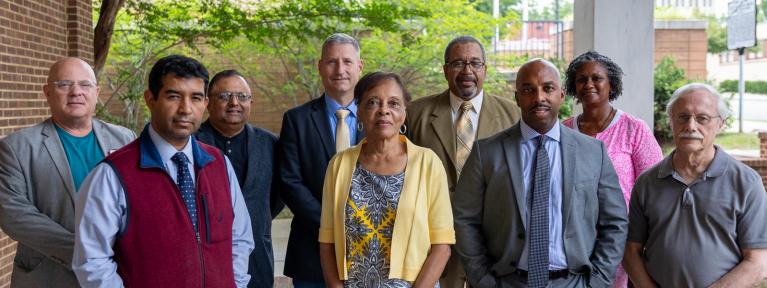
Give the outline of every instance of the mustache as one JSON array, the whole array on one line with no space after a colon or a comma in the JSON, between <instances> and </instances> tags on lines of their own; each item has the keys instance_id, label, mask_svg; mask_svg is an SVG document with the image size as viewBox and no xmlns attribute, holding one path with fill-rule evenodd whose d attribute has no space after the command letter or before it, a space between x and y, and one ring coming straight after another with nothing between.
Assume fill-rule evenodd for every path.
<instances>
[{"instance_id":1,"label":"mustache","mask_svg":"<svg viewBox=\"0 0 767 288\"><path fill-rule=\"evenodd\" d=\"M456 80L461 81L474 81L478 80L472 75L460 75L456 77Z\"/></svg>"},{"instance_id":2,"label":"mustache","mask_svg":"<svg viewBox=\"0 0 767 288\"><path fill-rule=\"evenodd\" d=\"M193 118L189 117L173 117L173 121L178 122L195 122Z\"/></svg>"},{"instance_id":3,"label":"mustache","mask_svg":"<svg viewBox=\"0 0 767 288\"><path fill-rule=\"evenodd\" d=\"M682 131L678 136L679 138L688 139L694 139L701 140L704 138L703 135L698 132L694 132Z\"/></svg>"},{"instance_id":4,"label":"mustache","mask_svg":"<svg viewBox=\"0 0 767 288\"><path fill-rule=\"evenodd\" d=\"M540 103L542 104L537 104L530 108L529 110L534 110L540 108L544 108L551 109L551 106L544 104Z\"/></svg>"}]
</instances>

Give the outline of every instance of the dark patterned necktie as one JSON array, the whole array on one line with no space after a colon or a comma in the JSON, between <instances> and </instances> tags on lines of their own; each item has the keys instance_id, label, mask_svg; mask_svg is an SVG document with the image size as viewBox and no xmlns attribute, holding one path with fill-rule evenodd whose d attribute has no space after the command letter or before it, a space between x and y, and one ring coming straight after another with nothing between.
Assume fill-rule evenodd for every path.
<instances>
[{"instance_id":1,"label":"dark patterned necktie","mask_svg":"<svg viewBox=\"0 0 767 288\"><path fill-rule=\"evenodd\" d=\"M535 169L531 208L530 239L530 243L528 267L528 287L546 287L548 280L549 252L548 248L549 244L549 223L548 219L550 178L549 161L547 151L545 146L546 138L545 134L538 137L538 146L535 163Z\"/></svg>"},{"instance_id":2,"label":"dark patterned necktie","mask_svg":"<svg viewBox=\"0 0 767 288\"><path fill-rule=\"evenodd\" d=\"M171 159L177 167L177 185L180 191L184 203L186 207L195 231L198 231L197 224L197 213L195 189L193 181L188 166L189 159L183 152L177 152Z\"/></svg>"}]
</instances>

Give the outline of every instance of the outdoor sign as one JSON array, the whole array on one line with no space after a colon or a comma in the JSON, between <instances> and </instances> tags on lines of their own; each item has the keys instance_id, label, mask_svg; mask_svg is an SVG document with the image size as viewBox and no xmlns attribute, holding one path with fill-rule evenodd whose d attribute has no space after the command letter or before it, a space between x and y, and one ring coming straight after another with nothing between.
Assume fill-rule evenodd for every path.
<instances>
[{"instance_id":1,"label":"outdoor sign","mask_svg":"<svg viewBox=\"0 0 767 288\"><path fill-rule=\"evenodd\" d=\"M727 45L728 49L735 49L747 47L752 47L756 45L756 17L757 9L756 0L733 0L728 3L727 36Z\"/></svg>"}]
</instances>

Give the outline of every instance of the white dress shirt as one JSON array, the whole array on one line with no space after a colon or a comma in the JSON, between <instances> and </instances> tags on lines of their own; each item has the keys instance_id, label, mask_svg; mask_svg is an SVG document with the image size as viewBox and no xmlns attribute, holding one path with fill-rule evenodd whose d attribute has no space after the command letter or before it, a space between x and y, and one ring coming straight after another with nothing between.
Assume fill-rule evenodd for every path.
<instances>
[{"instance_id":1,"label":"white dress shirt","mask_svg":"<svg viewBox=\"0 0 767 288\"><path fill-rule=\"evenodd\" d=\"M472 104L472 108L469 113L469 117L471 122L474 128L475 136L478 129L479 114L481 110L484 96L483 94L483 90L479 90L481 91L473 98L469 100ZM466 101L450 92L450 100L452 121L454 128L458 118L460 114L460 110L462 103Z\"/></svg>"}]
</instances>

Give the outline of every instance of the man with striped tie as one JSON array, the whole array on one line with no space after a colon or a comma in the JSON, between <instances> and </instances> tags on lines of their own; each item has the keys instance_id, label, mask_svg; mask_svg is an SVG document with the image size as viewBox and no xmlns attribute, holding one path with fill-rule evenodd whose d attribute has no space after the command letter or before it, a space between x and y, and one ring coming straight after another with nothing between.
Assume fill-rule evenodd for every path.
<instances>
[{"instance_id":1,"label":"man with striped tie","mask_svg":"<svg viewBox=\"0 0 767 288\"><path fill-rule=\"evenodd\" d=\"M511 126L519 120L520 116L519 108L509 99L484 93L483 84L487 72L485 52L483 46L476 38L469 36L461 36L452 40L445 49L443 70L449 89L441 93L416 100L408 107L406 123L408 137L414 144L432 149L442 161L447 173L451 196L463 166L475 141L492 135ZM457 256L454 252L447 265L440 283L442 288L464 288L466 278Z\"/></svg>"},{"instance_id":2,"label":"man with striped tie","mask_svg":"<svg viewBox=\"0 0 767 288\"><path fill-rule=\"evenodd\" d=\"M555 66L546 60L534 59L523 65L517 74L515 95L522 112L522 120L516 125L494 136L476 142L462 170L462 176L457 184L452 202L457 240L456 249L463 263L471 287L607 287L611 284L615 270L622 257L627 231L626 207L616 175L603 143L561 125L558 120L558 110L565 97L561 87L559 72Z\"/></svg>"}]
</instances>

